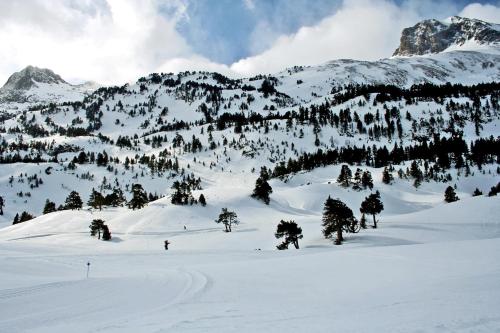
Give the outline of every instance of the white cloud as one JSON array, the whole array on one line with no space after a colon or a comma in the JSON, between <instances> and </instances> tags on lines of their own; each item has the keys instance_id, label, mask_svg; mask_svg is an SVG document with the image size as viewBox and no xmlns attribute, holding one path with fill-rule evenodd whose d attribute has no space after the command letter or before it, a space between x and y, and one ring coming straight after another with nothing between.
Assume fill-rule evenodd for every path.
<instances>
[{"instance_id":1,"label":"white cloud","mask_svg":"<svg viewBox=\"0 0 500 333\"><path fill-rule=\"evenodd\" d=\"M190 56L192 52L182 37L177 33L175 26L184 9L181 2L169 2L173 13L168 19L158 13L158 0L101 0L78 2L67 0L44 1L40 0L2 3L0 7L0 39L2 46L0 53L0 77L4 82L12 72L29 64L50 68L69 80L75 78L106 83L119 83L134 79L154 70L168 58Z\"/></svg>"},{"instance_id":2,"label":"white cloud","mask_svg":"<svg viewBox=\"0 0 500 333\"><path fill-rule=\"evenodd\" d=\"M154 71L175 72L186 70L203 70L216 71L233 76L276 72L290 66L319 64L333 59L346 58L373 60L390 56L399 43L401 30L428 16L428 9L433 5L431 0L409 0L399 6L390 0L344 0L339 9L313 26L300 28L295 34L279 35L267 24L257 24L250 39L255 55L238 61L230 66L216 63L195 53L176 29L179 20L184 19L188 22L185 0L25 0L21 1L0 1L0 81L4 82L14 70L18 70L29 64L52 69L66 79L91 80L107 84L122 84ZM434 5L437 12L429 15L443 19L451 13L491 21L499 22L500 6L471 4L461 11L451 2L444 2ZM250 11L256 4L250 0L243 0ZM430 5L421 5L431 1Z\"/></svg>"},{"instance_id":3,"label":"white cloud","mask_svg":"<svg viewBox=\"0 0 500 333\"><path fill-rule=\"evenodd\" d=\"M439 19L444 19L452 13L467 17L481 19L492 22L500 22L500 6L475 4L468 5L460 12L453 2L445 1L441 2L412 0L404 2L400 7L390 0L344 0L340 9L314 26L300 28L295 34L278 36L271 42L273 35L268 26L257 27L254 33L254 43L258 45L258 39L260 35L265 44L272 44L265 51L234 63L230 68L236 72L246 75L250 75L258 73L272 73L294 65L310 65L323 63L333 59L348 58L363 60L374 60L391 56L399 44L400 35L403 28L411 26L422 19L431 17Z\"/></svg>"},{"instance_id":4,"label":"white cloud","mask_svg":"<svg viewBox=\"0 0 500 333\"><path fill-rule=\"evenodd\" d=\"M500 6L496 6L489 4L483 4L475 3L467 5L460 13L459 16L478 19L488 22L495 23L500 23Z\"/></svg>"},{"instance_id":5,"label":"white cloud","mask_svg":"<svg viewBox=\"0 0 500 333\"><path fill-rule=\"evenodd\" d=\"M346 0L341 7L335 14L324 19L315 26L300 28L296 33L279 37L271 48L258 55L241 60L232 65L231 69L239 73L252 74L258 72L272 72L298 64L305 65L322 63L332 59L345 58L372 60L390 56L398 45L401 29L415 23L419 19L414 12L404 9L388 1Z\"/></svg>"}]
</instances>

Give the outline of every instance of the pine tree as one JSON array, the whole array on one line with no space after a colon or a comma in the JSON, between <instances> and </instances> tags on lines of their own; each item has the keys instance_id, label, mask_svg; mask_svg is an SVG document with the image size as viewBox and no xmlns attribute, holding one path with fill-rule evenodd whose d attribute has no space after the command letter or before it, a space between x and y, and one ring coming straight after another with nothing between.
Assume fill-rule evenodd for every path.
<instances>
[{"instance_id":1,"label":"pine tree","mask_svg":"<svg viewBox=\"0 0 500 333\"><path fill-rule=\"evenodd\" d=\"M17 212L13 220L13 223L12 224L14 225L19 223L19 215Z\"/></svg>"},{"instance_id":2,"label":"pine tree","mask_svg":"<svg viewBox=\"0 0 500 333\"><path fill-rule=\"evenodd\" d=\"M194 204L196 200L194 198L192 194L191 188L191 184L188 179L187 181L181 181L183 182L175 181L173 184L171 188L175 191L174 192L171 197L171 202L172 204L181 205Z\"/></svg>"},{"instance_id":3,"label":"pine tree","mask_svg":"<svg viewBox=\"0 0 500 333\"><path fill-rule=\"evenodd\" d=\"M349 187L350 183L351 183L352 173L348 165L344 164L345 165L342 165L340 174L337 179L337 183L341 186L344 187Z\"/></svg>"},{"instance_id":4,"label":"pine tree","mask_svg":"<svg viewBox=\"0 0 500 333\"><path fill-rule=\"evenodd\" d=\"M89 199L87 204L93 208L95 209L99 208L99 210L102 210L102 207L105 203L105 199L103 195L99 192L98 192L94 189L93 188Z\"/></svg>"},{"instance_id":5,"label":"pine tree","mask_svg":"<svg viewBox=\"0 0 500 333\"><path fill-rule=\"evenodd\" d=\"M3 209L5 205L5 203L4 199L1 195L0 198L0 215L3 215L4 214Z\"/></svg>"},{"instance_id":6,"label":"pine tree","mask_svg":"<svg viewBox=\"0 0 500 333\"><path fill-rule=\"evenodd\" d=\"M363 213L360 220L360 224L361 228L366 229L367 229L366 222L366 217L364 213Z\"/></svg>"},{"instance_id":7,"label":"pine tree","mask_svg":"<svg viewBox=\"0 0 500 333\"><path fill-rule=\"evenodd\" d=\"M29 213L25 211L23 211L19 217L19 214L16 214L13 221L13 225L16 224L28 221L36 217L34 216Z\"/></svg>"},{"instance_id":8,"label":"pine tree","mask_svg":"<svg viewBox=\"0 0 500 333\"><path fill-rule=\"evenodd\" d=\"M107 195L106 196L104 200L104 204L107 205L114 207L118 207L123 205L126 201L125 197L121 188L117 187L114 187L112 193L111 193Z\"/></svg>"},{"instance_id":9,"label":"pine tree","mask_svg":"<svg viewBox=\"0 0 500 333\"><path fill-rule=\"evenodd\" d=\"M380 195L379 191L376 191L376 193L372 193L367 197L365 199L361 204L360 211L363 214L369 214L373 216L373 221L374 225L373 228L377 228L377 226L376 215L381 213L381 212L384 208L383 204L380 199Z\"/></svg>"},{"instance_id":10,"label":"pine tree","mask_svg":"<svg viewBox=\"0 0 500 333\"><path fill-rule=\"evenodd\" d=\"M111 234L107 225L103 225L102 228L103 233L102 235L102 239L103 241L107 241L111 240Z\"/></svg>"},{"instance_id":11,"label":"pine tree","mask_svg":"<svg viewBox=\"0 0 500 333\"><path fill-rule=\"evenodd\" d=\"M174 189L174 192L171 197L171 203L177 205L182 205L184 201L183 198L184 198L183 191L181 185L182 184L178 181L175 181L172 186L172 189Z\"/></svg>"},{"instance_id":12,"label":"pine tree","mask_svg":"<svg viewBox=\"0 0 500 333\"><path fill-rule=\"evenodd\" d=\"M204 207L206 206L206 200L203 194L200 194L199 198L198 200L200 204Z\"/></svg>"},{"instance_id":13,"label":"pine tree","mask_svg":"<svg viewBox=\"0 0 500 333\"><path fill-rule=\"evenodd\" d=\"M387 167L384 167L382 179L382 182L385 184L391 184L394 178L393 178L392 174L388 169Z\"/></svg>"},{"instance_id":14,"label":"pine tree","mask_svg":"<svg viewBox=\"0 0 500 333\"><path fill-rule=\"evenodd\" d=\"M252 197L262 201L267 205L269 204L270 200L269 196L272 192L272 188L271 187L267 181L269 180L269 175L266 168L262 166L261 170L260 175L257 179L255 185L254 191L253 192Z\"/></svg>"},{"instance_id":15,"label":"pine tree","mask_svg":"<svg viewBox=\"0 0 500 333\"><path fill-rule=\"evenodd\" d=\"M43 214L47 214L53 212L54 212L58 209L56 209L56 204L48 199L46 199L45 205L43 210Z\"/></svg>"},{"instance_id":16,"label":"pine tree","mask_svg":"<svg viewBox=\"0 0 500 333\"><path fill-rule=\"evenodd\" d=\"M226 208L222 208L221 212L217 220L214 221L217 223L223 223L225 227L225 232L231 232L232 230L232 225L235 224L239 224L239 221L235 212L231 211L230 211Z\"/></svg>"},{"instance_id":17,"label":"pine tree","mask_svg":"<svg viewBox=\"0 0 500 333\"><path fill-rule=\"evenodd\" d=\"M338 199L333 199L329 196L326 201L324 205L323 215L322 220L323 221L322 226L324 227L323 232L325 238L330 239L336 234L336 239L335 244L340 245L344 239L342 234L343 228L355 222L355 219L352 210L348 207L343 202Z\"/></svg>"},{"instance_id":18,"label":"pine tree","mask_svg":"<svg viewBox=\"0 0 500 333\"><path fill-rule=\"evenodd\" d=\"M478 188L476 188L473 193L473 196L479 196L483 194L482 190L481 192Z\"/></svg>"},{"instance_id":19,"label":"pine tree","mask_svg":"<svg viewBox=\"0 0 500 333\"><path fill-rule=\"evenodd\" d=\"M414 187L418 188L421 184L423 179L423 174L418 165L416 161L413 161L411 164L410 170L410 174L414 179Z\"/></svg>"},{"instance_id":20,"label":"pine tree","mask_svg":"<svg viewBox=\"0 0 500 333\"><path fill-rule=\"evenodd\" d=\"M449 186L448 186L445 191L445 195L444 193L445 198L445 202L449 203L454 202L459 200L458 196L457 196L453 187Z\"/></svg>"},{"instance_id":21,"label":"pine tree","mask_svg":"<svg viewBox=\"0 0 500 333\"><path fill-rule=\"evenodd\" d=\"M296 249L299 249L299 245L298 241L303 238L302 229L298 226L296 222L292 220L288 221L281 220L277 227L275 235L276 238L279 239L284 237L284 241L276 247L280 250L284 249L288 249L288 244L293 244Z\"/></svg>"},{"instance_id":22,"label":"pine tree","mask_svg":"<svg viewBox=\"0 0 500 333\"><path fill-rule=\"evenodd\" d=\"M141 184L133 184L131 190L132 194L132 198L128 203L128 207L134 210L143 208L148 202L148 198L146 193Z\"/></svg>"},{"instance_id":23,"label":"pine tree","mask_svg":"<svg viewBox=\"0 0 500 333\"><path fill-rule=\"evenodd\" d=\"M101 219L94 219L91 223L91 225L89 225L90 231L91 236L96 236L96 234L98 235L98 239L101 239L101 232L103 229L103 228L105 221Z\"/></svg>"},{"instance_id":24,"label":"pine tree","mask_svg":"<svg viewBox=\"0 0 500 333\"><path fill-rule=\"evenodd\" d=\"M83 203L78 192L74 191L72 191L68 196L65 201L65 209L69 209L73 210L76 209L81 209L83 205Z\"/></svg>"},{"instance_id":25,"label":"pine tree","mask_svg":"<svg viewBox=\"0 0 500 333\"><path fill-rule=\"evenodd\" d=\"M362 182L362 176L363 174L361 169L359 168L357 168L355 174L354 173L353 188L355 190L361 190Z\"/></svg>"},{"instance_id":26,"label":"pine tree","mask_svg":"<svg viewBox=\"0 0 500 333\"><path fill-rule=\"evenodd\" d=\"M361 182L364 189L369 188L371 191L373 188L373 181L371 173L368 171L364 171L362 175Z\"/></svg>"},{"instance_id":27,"label":"pine tree","mask_svg":"<svg viewBox=\"0 0 500 333\"><path fill-rule=\"evenodd\" d=\"M20 217L19 221L20 223L25 222L32 219L33 217L33 216L25 211L23 211Z\"/></svg>"},{"instance_id":28,"label":"pine tree","mask_svg":"<svg viewBox=\"0 0 500 333\"><path fill-rule=\"evenodd\" d=\"M499 192L500 194L500 182L495 186L491 187L491 188L488 194L489 197L496 196Z\"/></svg>"}]
</instances>

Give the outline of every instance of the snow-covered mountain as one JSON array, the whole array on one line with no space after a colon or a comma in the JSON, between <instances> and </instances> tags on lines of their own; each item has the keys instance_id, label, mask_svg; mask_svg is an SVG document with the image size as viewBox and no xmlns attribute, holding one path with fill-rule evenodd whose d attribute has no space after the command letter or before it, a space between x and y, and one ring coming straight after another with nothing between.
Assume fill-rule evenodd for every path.
<instances>
[{"instance_id":1,"label":"snow-covered mountain","mask_svg":"<svg viewBox=\"0 0 500 333\"><path fill-rule=\"evenodd\" d=\"M498 47L500 44L500 25L481 21L476 19L472 19L455 16L446 21L440 21L433 19L423 21L418 23L412 27L404 29L401 38L400 45L394 53L394 56L410 56L432 54L442 52L450 48L455 49L460 48L465 49L473 47Z\"/></svg>"},{"instance_id":2,"label":"snow-covered mountain","mask_svg":"<svg viewBox=\"0 0 500 333\"><path fill-rule=\"evenodd\" d=\"M98 88L98 84L91 82L75 85L70 84L63 79L51 70L39 68L32 66L28 66L22 70L11 75L7 81L0 89L0 101L1 105L7 108L21 108L41 103L58 102L80 100L88 93Z\"/></svg>"},{"instance_id":3,"label":"snow-covered mountain","mask_svg":"<svg viewBox=\"0 0 500 333\"><path fill-rule=\"evenodd\" d=\"M183 331L223 332L288 331L317 332L335 329L356 332L401 331L494 331L498 328L500 249L499 197L500 187L500 56L493 25L478 21L454 18L448 23L420 23L427 37L405 30L401 49L410 52L377 61L335 60L319 66L296 66L274 74L235 79L211 72L153 73L140 78L133 84L100 88L88 94L70 95L75 88L51 71L29 68L12 76L2 90L23 93L24 109L0 120L0 209L0 307L0 331L144 332ZM329 197L341 199L357 219L371 225L375 216L362 215L364 199L379 192L384 208L376 217L379 227L344 234L345 242L341 247L325 236L322 221L325 200ZM279 221L296 221L303 233L298 251L276 251L276 232ZM113 234L110 243L90 236L89 224L100 218ZM229 232L215 222L224 207L238 214L239 223ZM257 183L270 185L269 204L254 194ZM34 95L41 91L51 91L50 105L40 102L48 95ZM71 209L77 195L82 202L82 209ZM134 207L134 192L144 206ZM82 279L90 267L90 279ZM163 250L167 239L171 249Z\"/></svg>"}]
</instances>

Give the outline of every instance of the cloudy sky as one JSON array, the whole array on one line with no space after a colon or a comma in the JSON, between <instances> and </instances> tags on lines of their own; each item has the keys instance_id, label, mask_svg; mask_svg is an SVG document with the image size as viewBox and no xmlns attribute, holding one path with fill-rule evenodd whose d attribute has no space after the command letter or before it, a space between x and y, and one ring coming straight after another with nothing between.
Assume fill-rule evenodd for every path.
<instances>
[{"instance_id":1,"label":"cloudy sky","mask_svg":"<svg viewBox=\"0 0 500 333\"><path fill-rule=\"evenodd\" d=\"M458 15L500 23L500 1L436 0L24 0L20 1L0 0L0 82L5 82L10 74L30 64L40 67L50 68L71 82L92 80L105 84L122 84L154 71L172 72L203 69L223 72L234 76L277 71L289 66L316 64L339 58L374 60L390 56L398 44L401 30L425 18L443 19L454 15Z\"/></svg>"}]
</instances>

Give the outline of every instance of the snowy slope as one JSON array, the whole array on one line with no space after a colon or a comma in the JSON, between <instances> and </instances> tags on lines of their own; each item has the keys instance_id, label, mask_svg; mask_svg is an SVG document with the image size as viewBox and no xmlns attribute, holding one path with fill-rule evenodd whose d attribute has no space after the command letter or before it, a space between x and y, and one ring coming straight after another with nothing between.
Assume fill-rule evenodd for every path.
<instances>
[{"instance_id":1,"label":"snowy slope","mask_svg":"<svg viewBox=\"0 0 500 333\"><path fill-rule=\"evenodd\" d=\"M114 242L83 242L75 235L41 236L29 239L14 239L0 242L2 260L0 302L5 310L0 315L0 330L12 332L96 331L117 332L232 332L236 330L243 332L267 331L280 332L329 332L333 328L347 332L410 331L440 332L444 329L456 332L495 332L499 326L498 309L500 294L497 284L500 267L496 253L500 252L499 238L487 239L499 232L497 198L476 198L466 201L400 217L392 221L384 221L381 229L354 236L349 247L335 247L304 240L305 246L301 251L253 251L253 247L261 245L266 236L252 237L255 232L244 223L235 234L203 230L182 230L177 223L168 223L172 231L159 234L135 235L132 242L132 233L117 235ZM319 220L306 223L305 236L319 229ZM161 238L171 238L173 247L168 253L161 249ZM470 220L471 210L488 212L480 221ZM432 221L433 216L445 212L449 215L445 221ZM90 279L85 278L87 261L91 262ZM151 215L154 208L149 207L146 214L157 219L158 215ZM204 249L208 242L215 247ZM362 248L352 248L360 245L370 245ZM227 245L218 249L220 242ZM73 223L79 223L73 214Z\"/></svg>"}]
</instances>

